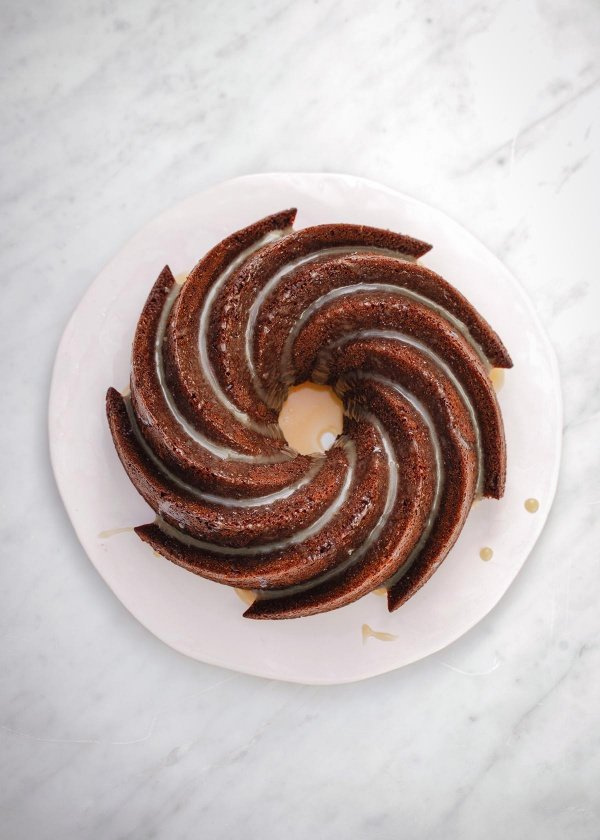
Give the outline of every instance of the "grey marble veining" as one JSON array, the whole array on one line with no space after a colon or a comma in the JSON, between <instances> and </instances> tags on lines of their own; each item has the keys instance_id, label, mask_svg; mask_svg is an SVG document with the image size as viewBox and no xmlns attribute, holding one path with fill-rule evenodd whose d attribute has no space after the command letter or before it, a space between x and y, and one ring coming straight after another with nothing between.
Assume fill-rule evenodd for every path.
<instances>
[{"instance_id":1,"label":"grey marble veining","mask_svg":"<svg viewBox=\"0 0 600 840\"><path fill-rule=\"evenodd\" d=\"M269 2L23 2L0 3L0 168L3 397L0 736L0 837L5 838L277 838L520 838L591 840L600 836L600 487L599 196L600 172L600 8L595 0L455 3ZM48 386L55 349L69 313L108 258L146 221L185 195L232 175L274 170L342 171L371 177L440 207L473 231L512 269L528 290L558 352L565 402L564 458L556 502L541 540L508 594L481 624L445 651L395 673L355 685L320 688L287 685L234 674L187 660L168 649L137 624L100 581L73 534L50 473L46 432Z\"/></svg>"}]
</instances>

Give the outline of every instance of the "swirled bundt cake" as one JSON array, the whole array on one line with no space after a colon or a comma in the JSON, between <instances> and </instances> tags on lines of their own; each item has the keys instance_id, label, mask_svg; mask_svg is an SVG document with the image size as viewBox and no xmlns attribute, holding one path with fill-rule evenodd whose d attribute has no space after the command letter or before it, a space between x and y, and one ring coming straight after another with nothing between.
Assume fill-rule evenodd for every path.
<instances>
[{"instance_id":1,"label":"swirled bundt cake","mask_svg":"<svg viewBox=\"0 0 600 840\"><path fill-rule=\"evenodd\" d=\"M416 262L431 246L407 236L366 226L331 224L292 231L295 209L272 215L224 239L203 258L180 285L166 266L155 282L140 317L133 342L130 398L108 389L107 415L116 450L132 483L156 513L156 521L134 529L156 552L193 573L229 586L256 590L257 597L243 615L256 619L300 617L341 607L380 587L387 587L389 610L396 610L430 578L457 539L476 495L500 498L504 490L506 458L502 418L489 375L491 367L511 368L511 359L497 335L466 299L440 276ZM324 455L301 456L288 447L276 422L289 387L309 379L333 386L345 403L344 433Z\"/></svg>"}]
</instances>

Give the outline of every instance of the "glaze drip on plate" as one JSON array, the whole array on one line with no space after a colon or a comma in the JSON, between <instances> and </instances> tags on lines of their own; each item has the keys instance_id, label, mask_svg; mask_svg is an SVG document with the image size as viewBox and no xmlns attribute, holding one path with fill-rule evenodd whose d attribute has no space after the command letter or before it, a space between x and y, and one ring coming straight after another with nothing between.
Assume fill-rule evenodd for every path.
<instances>
[{"instance_id":1,"label":"glaze drip on plate","mask_svg":"<svg viewBox=\"0 0 600 840\"><path fill-rule=\"evenodd\" d=\"M390 611L398 608L424 584L446 556L461 531L476 494L499 499L504 489L506 462L503 423L489 371L512 366L509 355L492 328L453 286L417 262L431 247L409 236L365 226L332 224L292 231L296 210L286 210L261 220L217 243L181 283L166 266L152 288L139 319L133 343L130 397L108 389L107 415L116 450L131 481L156 514L155 520L134 530L153 550L189 571L240 590L257 592L243 615L257 619L295 618L339 608L385 586ZM299 455L286 444L276 419L289 388L308 380L332 386L344 403L344 432L325 454Z\"/></svg>"}]
</instances>

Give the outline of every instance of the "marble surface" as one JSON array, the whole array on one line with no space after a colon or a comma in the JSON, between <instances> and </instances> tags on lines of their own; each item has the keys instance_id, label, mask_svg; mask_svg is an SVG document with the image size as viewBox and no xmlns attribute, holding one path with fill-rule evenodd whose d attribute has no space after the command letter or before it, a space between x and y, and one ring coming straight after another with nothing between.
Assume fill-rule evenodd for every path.
<instances>
[{"instance_id":1,"label":"marble surface","mask_svg":"<svg viewBox=\"0 0 600 840\"><path fill-rule=\"evenodd\" d=\"M3 410L0 658L0 838L49 838L321 838L597 838L600 834L600 532L600 439L598 234L600 166L600 8L596 0L438 3L268 2L29 2L0 3L1 209ZM100 268L143 223L179 199L233 174L272 170L343 171L373 178L438 206L469 228L508 265L529 291L558 353L565 401L564 457L557 498L545 532L515 583L496 609L471 632L443 652L399 671L359 684L320 688L265 681L198 664L171 651L138 625L101 582L74 536L52 480L46 433L47 398L53 356L68 315Z\"/></svg>"}]
</instances>

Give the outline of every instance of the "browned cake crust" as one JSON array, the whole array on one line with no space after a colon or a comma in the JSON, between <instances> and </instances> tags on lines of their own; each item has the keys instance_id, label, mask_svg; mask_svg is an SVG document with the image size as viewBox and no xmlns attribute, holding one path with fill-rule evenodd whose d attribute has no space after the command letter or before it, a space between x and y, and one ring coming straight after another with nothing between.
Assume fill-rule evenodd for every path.
<instances>
[{"instance_id":1,"label":"browned cake crust","mask_svg":"<svg viewBox=\"0 0 600 840\"><path fill-rule=\"evenodd\" d=\"M336 516L314 534L281 548L252 555L217 554L193 545L187 545L155 524L143 526L135 530L142 538L179 565L218 582L249 589L283 588L302 583L328 571L347 558L348 551L357 549L368 537L383 512L386 493L387 466L380 436L371 425L360 421L348 421L348 434L354 440L356 448L356 469L345 500Z\"/></svg>"},{"instance_id":2,"label":"browned cake crust","mask_svg":"<svg viewBox=\"0 0 600 840\"><path fill-rule=\"evenodd\" d=\"M218 583L257 590L257 598L244 615L253 618L293 618L338 608L385 584L390 611L400 606L430 578L457 539L477 492L499 499L505 487L506 455L502 418L489 376L489 368L513 365L501 340L471 304L443 278L415 262L431 247L408 236L364 226L337 224L291 232L295 209L267 217L221 241L198 264L180 287L167 267L160 274L141 313L133 343L130 399L109 388L105 407L116 450L131 481L158 516L154 523L135 528L139 537L172 562ZM277 414L289 386L308 379L332 384L347 408L343 435L324 456L301 456L288 448L277 425Z\"/></svg>"}]
</instances>

